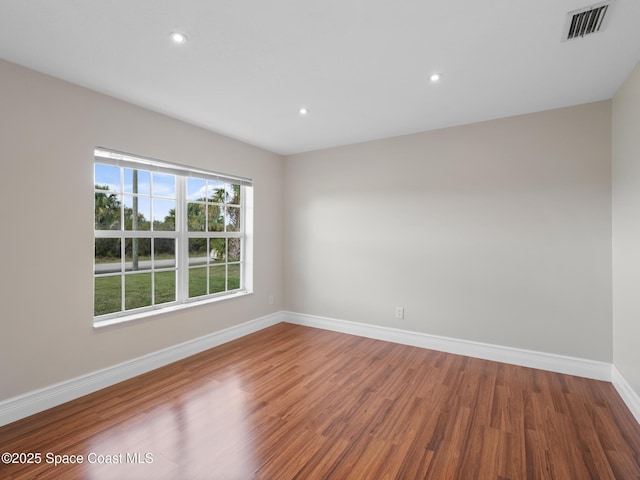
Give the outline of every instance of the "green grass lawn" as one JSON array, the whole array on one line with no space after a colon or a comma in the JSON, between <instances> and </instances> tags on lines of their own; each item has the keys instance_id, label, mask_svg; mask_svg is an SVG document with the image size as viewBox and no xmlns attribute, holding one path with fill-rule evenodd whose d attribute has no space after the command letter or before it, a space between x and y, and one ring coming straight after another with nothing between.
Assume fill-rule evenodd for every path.
<instances>
[{"instance_id":1,"label":"green grass lawn","mask_svg":"<svg viewBox=\"0 0 640 480\"><path fill-rule=\"evenodd\" d=\"M110 276L108 277L97 277L94 281L94 316L121 311L121 302L122 276ZM218 265L209 267L209 287L207 293L207 267L189 269L189 298L225 291L225 265ZM152 285L151 272L126 275L124 279L125 283L125 311L152 305ZM175 272L155 272L155 305L174 301L176 288L175 281ZM240 265L228 265L227 289L232 290L240 287Z\"/></svg>"}]
</instances>

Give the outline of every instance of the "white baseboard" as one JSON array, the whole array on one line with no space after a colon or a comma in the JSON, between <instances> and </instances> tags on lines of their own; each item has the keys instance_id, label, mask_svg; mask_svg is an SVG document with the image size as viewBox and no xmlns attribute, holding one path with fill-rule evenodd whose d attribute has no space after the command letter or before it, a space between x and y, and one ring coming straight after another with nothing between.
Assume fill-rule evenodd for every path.
<instances>
[{"instance_id":1,"label":"white baseboard","mask_svg":"<svg viewBox=\"0 0 640 480\"><path fill-rule=\"evenodd\" d=\"M640 397L613 364L609 363L549 353L470 341L415 332L318 316L285 311L281 313L283 321L291 323L413 346L516 365L598 380L611 382L614 387L636 420L640 425Z\"/></svg>"},{"instance_id":2,"label":"white baseboard","mask_svg":"<svg viewBox=\"0 0 640 480\"><path fill-rule=\"evenodd\" d=\"M639 424L640 424L640 397L622 375L617 368L613 364L612 369L612 377L611 382Z\"/></svg>"},{"instance_id":3,"label":"white baseboard","mask_svg":"<svg viewBox=\"0 0 640 480\"><path fill-rule=\"evenodd\" d=\"M250 321L98 371L15 397L0 401L0 426L10 423L163 366L282 322L286 322L413 346L561 373L611 382L640 425L640 398L614 366L608 363L572 357L482 343L330 318L292 312L278 312L273 314Z\"/></svg>"},{"instance_id":4,"label":"white baseboard","mask_svg":"<svg viewBox=\"0 0 640 480\"><path fill-rule=\"evenodd\" d=\"M18 396L0 402L0 426L4 425L88 394L182 359L263 329L281 322L283 318L279 312L274 314L256 319L189 341L98 371L94 372Z\"/></svg>"},{"instance_id":5,"label":"white baseboard","mask_svg":"<svg viewBox=\"0 0 640 480\"><path fill-rule=\"evenodd\" d=\"M467 356L544 370L599 380L611 381L611 364L602 362L548 353L457 339L398 329L336 319L292 312L283 312L283 320L287 322L302 325L392 342Z\"/></svg>"}]
</instances>

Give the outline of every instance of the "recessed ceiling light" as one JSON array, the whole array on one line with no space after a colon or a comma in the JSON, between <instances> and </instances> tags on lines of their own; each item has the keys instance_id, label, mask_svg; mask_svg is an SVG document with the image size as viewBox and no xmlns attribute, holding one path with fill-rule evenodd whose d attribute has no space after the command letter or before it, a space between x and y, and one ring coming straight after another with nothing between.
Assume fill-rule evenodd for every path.
<instances>
[{"instance_id":1,"label":"recessed ceiling light","mask_svg":"<svg viewBox=\"0 0 640 480\"><path fill-rule=\"evenodd\" d=\"M178 44L182 44L186 43L187 39L186 35L183 34L178 32L172 32L169 37L174 43Z\"/></svg>"},{"instance_id":2,"label":"recessed ceiling light","mask_svg":"<svg viewBox=\"0 0 640 480\"><path fill-rule=\"evenodd\" d=\"M299 114L303 116L308 114L309 112L307 108L305 107L303 107L299 109Z\"/></svg>"},{"instance_id":3,"label":"recessed ceiling light","mask_svg":"<svg viewBox=\"0 0 640 480\"><path fill-rule=\"evenodd\" d=\"M433 83L435 83L441 80L443 75L442 73L434 73L429 76L429 80Z\"/></svg>"}]
</instances>

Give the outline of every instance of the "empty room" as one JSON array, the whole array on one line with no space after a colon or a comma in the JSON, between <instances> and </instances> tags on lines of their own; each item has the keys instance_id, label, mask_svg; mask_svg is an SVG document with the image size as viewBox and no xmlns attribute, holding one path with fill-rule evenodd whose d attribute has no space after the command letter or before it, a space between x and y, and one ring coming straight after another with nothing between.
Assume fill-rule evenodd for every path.
<instances>
[{"instance_id":1,"label":"empty room","mask_svg":"<svg viewBox=\"0 0 640 480\"><path fill-rule=\"evenodd\" d=\"M0 318L0 479L461 479L640 479L640 28L640 2L632 0L449 1L414 0L242 1L200 0L1 0L0 5L0 189L2 203Z\"/></svg>"}]
</instances>

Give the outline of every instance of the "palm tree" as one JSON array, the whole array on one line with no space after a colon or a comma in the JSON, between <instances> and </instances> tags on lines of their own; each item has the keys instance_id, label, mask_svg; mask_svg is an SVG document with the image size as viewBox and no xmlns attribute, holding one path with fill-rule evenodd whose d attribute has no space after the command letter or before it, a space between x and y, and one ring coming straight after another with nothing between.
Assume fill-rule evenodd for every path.
<instances>
[{"instance_id":1,"label":"palm tree","mask_svg":"<svg viewBox=\"0 0 640 480\"><path fill-rule=\"evenodd\" d=\"M107 193L95 192L95 199L94 203L95 209L95 230L111 230L120 228L121 208L121 204L117 197L117 195L113 193ZM95 189L108 191L108 186L95 185Z\"/></svg>"},{"instance_id":2,"label":"palm tree","mask_svg":"<svg viewBox=\"0 0 640 480\"><path fill-rule=\"evenodd\" d=\"M205 213L205 205L198 203L189 202L187 206L187 231L204 231L206 222ZM202 201L205 199L200 199L197 201Z\"/></svg>"},{"instance_id":3,"label":"palm tree","mask_svg":"<svg viewBox=\"0 0 640 480\"><path fill-rule=\"evenodd\" d=\"M219 204L232 205L240 205L240 200L241 188L239 184L230 184L231 192L225 187L217 188L212 198L212 201ZM239 227L239 218L240 208L230 207L226 208L226 216L228 219L228 224L234 226L234 231ZM224 231L224 219L222 215L220 215L220 208L217 206L216 229L209 228L210 231Z\"/></svg>"}]
</instances>

